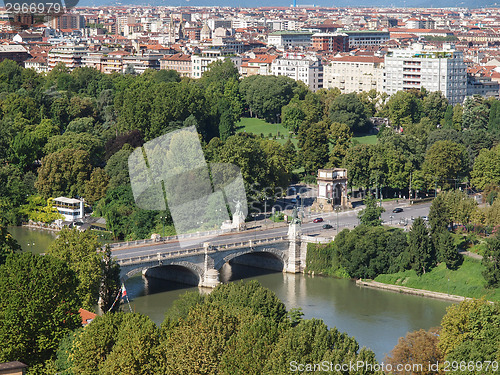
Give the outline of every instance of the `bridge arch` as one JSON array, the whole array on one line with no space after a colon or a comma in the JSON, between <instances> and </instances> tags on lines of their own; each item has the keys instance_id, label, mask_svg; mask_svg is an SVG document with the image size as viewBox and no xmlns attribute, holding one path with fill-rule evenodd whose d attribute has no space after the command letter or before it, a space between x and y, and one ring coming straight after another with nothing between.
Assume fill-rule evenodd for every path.
<instances>
[{"instance_id":1,"label":"bridge arch","mask_svg":"<svg viewBox=\"0 0 500 375\"><path fill-rule=\"evenodd\" d=\"M189 285L199 285L200 281L203 280L204 272L200 266L194 263L186 261L173 261L168 263L158 264L143 265L130 270L122 276L122 282L138 273L142 273L145 277L152 277L181 283Z\"/></svg>"},{"instance_id":2,"label":"bridge arch","mask_svg":"<svg viewBox=\"0 0 500 375\"><path fill-rule=\"evenodd\" d=\"M275 248L267 247L269 248L251 248L239 249L220 258L215 260L214 267L216 270L220 270L224 264L228 263L232 260L236 260L240 257L240 262L244 259L248 260L242 264L246 264L263 268L268 268L278 270L283 270L286 263L287 257L286 252ZM259 255L257 254L266 255L270 258L267 259L272 259L279 262L279 267L276 262L268 261L267 262L264 256L260 261L251 262L255 264L248 263L249 257L244 256L253 255Z\"/></svg>"}]
</instances>

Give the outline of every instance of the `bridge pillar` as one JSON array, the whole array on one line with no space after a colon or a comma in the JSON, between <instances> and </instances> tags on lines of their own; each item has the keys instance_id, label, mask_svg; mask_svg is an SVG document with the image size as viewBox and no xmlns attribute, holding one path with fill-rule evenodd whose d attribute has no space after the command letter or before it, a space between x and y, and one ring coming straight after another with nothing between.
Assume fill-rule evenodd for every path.
<instances>
[{"instance_id":1,"label":"bridge pillar","mask_svg":"<svg viewBox=\"0 0 500 375\"><path fill-rule=\"evenodd\" d=\"M219 276L219 272L215 268L214 260L208 256L208 252L211 248L210 244L207 242L203 244L205 253L204 266L204 270L203 274L200 279L199 286L202 287L214 288L220 284Z\"/></svg>"},{"instance_id":2,"label":"bridge pillar","mask_svg":"<svg viewBox=\"0 0 500 375\"><path fill-rule=\"evenodd\" d=\"M293 222L289 225L288 238L289 242L288 259L284 267L284 272L291 273L298 273L303 271L304 266L302 260L304 257L301 256L301 249L302 249L300 236L301 234L301 227L299 223Z\"/></svg>"}]
</instances>

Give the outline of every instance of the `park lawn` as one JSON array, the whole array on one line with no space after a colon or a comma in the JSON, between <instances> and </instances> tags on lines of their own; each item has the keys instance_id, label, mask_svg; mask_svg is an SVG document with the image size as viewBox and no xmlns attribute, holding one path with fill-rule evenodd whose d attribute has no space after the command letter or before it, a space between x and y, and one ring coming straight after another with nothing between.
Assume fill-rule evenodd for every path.
<instances>
[{"instance_id":1,"label":"park lawn","mask_svg":"<svg viewBox=\"0 0 500 375\"><path fill-rule=\"evenodd\" d=\"M376 135L366 135L364 136L354 136L352 139L357 141L360 144L368 144L372 145L377 144L377 142L378 140Z\"/></svg>"},{"instance_id":2,"label":"park lawn","mask_svg":"<svg viewBox=\"0 0 500 375\"><path fill-rule=\"evenodd\" d=\"M264 134L266 138L270 133L275 137L277 131L282 135L287 135L289 134L288 130L284 128L281 124L272 124L265 121L261 119L255 118L241 118L235 125L237 132L243 132L252 133L256 135Z\"/></svg>"},{"instance_id":3,"label":"park lawn","mask_svg":"<svg viewBox=\"0 0 500 375\"><path fill-rule=\"evenodd\" d=\"M455 271L448 270L443 263L433 269L425 274L417 276L415 271L411 270L392 274L384 274L376 277L375 281L388 284L397 285L414 288L474 298L480 298L484 296L487 300L494 301L500 301L500 288L490 289L484 288L485 281L481 273L485 269L480 260L473 259L469 257L464 257L464 261L461 267Z\"/></svg>"}]
</instances>

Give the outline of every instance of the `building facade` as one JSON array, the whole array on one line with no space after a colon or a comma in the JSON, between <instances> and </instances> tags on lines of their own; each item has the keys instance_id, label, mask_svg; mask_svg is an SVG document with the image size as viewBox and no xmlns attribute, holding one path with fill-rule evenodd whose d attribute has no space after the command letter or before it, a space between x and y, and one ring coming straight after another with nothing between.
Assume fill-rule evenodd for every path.
<instances>
[{"instance_id":1,"label":"building facade","mask_svg":"<svg viewBox=\"0 0 500 375\"><path fill-rule=\"evenodd\" d=\"M311 46L312 33L310 32L279 31L268 34L268 39L267 46L274 46L282 50L293 49L299 47L307 48Z\"/></svg>"},{"instance_id":2,"label":"building facade","mask_svg":"<svg viewBox=\"0 0 500 375\"><path fill-rule=\"evenodd\" d=\"M317 200L319 204L326 207L321 207L322 209L329 206L339 205L346 208L348 204L347 197L347 169L337 168L332 169L319 169L317 178L318 188L318 193Z\"/></svg>"},{"instance_id":3,"label":"building facade","mask_svg":"<svg viewBox=\"0 0 500 375\"><path fill-rule=\"evenodd\" d=\"M186 54L180 53L163 57L160 61L160 69L170 70L174 70L178 72L181 77L191 77L192 67L191 56Z\"/></svg>"},{"instance_id":4,"label":"building facade","mask_svg":"<svg viewBox=\"0 0 500 375\"><path fill-rule=\"evenodd\" d=\"M386 80L385 91L390 95L394 94L398 91L407 91L413 89L421 90L423 88L429 91L441 91L449 101L451 105L464 102L467 91L467 70L463 58L463 52L455 50L452 45L445 45L442 50L432 50L424 49L420 44L414 44L411 48L405 49L392 49L386 54L385 59Z\"/></svg>"},{"instance_id":5,"label":"building facade","mask_svg":"<svg viewBox=\"0 0 500 375\"><path fill-rule=\"evenodd\" d=\"M329 33L317 33L312 35L312 44L313 48L319 51L334 53L341 52L345 52L349 50L349 38L347 34Z\"/></svg>"},{"instance_id":6,"label":"building facade","mask_svg":"<svg viewBox=\"0 0 500 375\"><path fill-rule=\"evenodd\" d=\"M83 56L87 55L88 50L85 46L67 45L63 45L58 47L52 48L48 53L48 67L49 71L53 69L57 64L62 63L70 70L72 70L78 67L82 66L82 60Z\"/></svg>"},{"instance_id":7,"label":"building facade","mask_svg":"<svg viewBox=\"0 0 500 375\"><path fill-rule=\"evenodd\" d=\"M376 56L345 56L332 59L330 63L324 67L324 76L323 83L325 88L339 88L342 94L354 92L357 93L374 89L381 93L385 88L385 82L384 59Z\"/></svg>"},{"instance_id":8,"label":"building facade","mask_svg":"<svg viewBox=\"0 0 500 375\"><path fill-rule=\"evenodd\" d=\"M271 71L272 75L279 76L281 75L289 77L295 80L304 82L309 88L311 90L315 92L323 87L323 66L316 56L293 53L285 53L282 57L276 58L271 65Z\"/></svg>"},{"instance_id":9,"label":"building facade","mask_svg":"<svg viewBox=\"0 0 500 375\"><path fill-rule=\"evenodd\" d=\"M55 207L60 214L64 216L64 221L75 221L84 217L84 204L83 200L76 199L63 197L58 197L53 200L53 207Z\"/></svg>"}]
</instances>

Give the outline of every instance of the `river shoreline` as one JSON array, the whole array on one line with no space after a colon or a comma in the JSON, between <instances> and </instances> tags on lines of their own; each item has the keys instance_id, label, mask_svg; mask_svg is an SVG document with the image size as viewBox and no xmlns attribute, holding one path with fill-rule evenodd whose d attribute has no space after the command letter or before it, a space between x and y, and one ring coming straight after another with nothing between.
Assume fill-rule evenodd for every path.
<instances>
[{"instance_id":1,"label":"river shoreline","mask_svg":"<svg viewBox=\"0 0 500 375\"><path fill-rule=\"evenodd\" d=\"M389 284L382 283L371 280L356 280L356 286L362 287L385 290L400 293L412 295L449 301L454 302L461 302L465 300L473 300L473 298L455 295L448 294L439 292L430 291L422 289L411 288L397 285ZM494 302L488 301L492 304Z\"/></svg>"}]
</instances>

